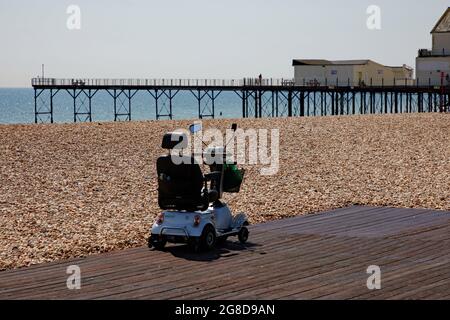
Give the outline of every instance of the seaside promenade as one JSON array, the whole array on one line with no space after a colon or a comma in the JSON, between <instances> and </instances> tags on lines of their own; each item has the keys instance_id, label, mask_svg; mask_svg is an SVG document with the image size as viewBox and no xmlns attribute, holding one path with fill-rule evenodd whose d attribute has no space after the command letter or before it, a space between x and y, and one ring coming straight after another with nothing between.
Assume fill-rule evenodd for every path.
<instances>
[{"instance_id":1,"label":"seaside promenade","mask_svg":"<svg viewBox=\"0 0 450 320\"><path fill-rule=\"evenodd\" d=\"M142 247L14 270L0 272L0 299L231 299L235 300L256 299L274 300L279 299L450 299L450 212L427 210L353 206L316 214L251 226L249 243L245 245L230 241L209 253L193 254L183 245L171 245L161 252ZM81 271L81 286L79 290L69 290L67 286L67 267L77 265ZM379 268L380 286L376 289L370 279L374 266Z\"/></svg>"}]
</instances>

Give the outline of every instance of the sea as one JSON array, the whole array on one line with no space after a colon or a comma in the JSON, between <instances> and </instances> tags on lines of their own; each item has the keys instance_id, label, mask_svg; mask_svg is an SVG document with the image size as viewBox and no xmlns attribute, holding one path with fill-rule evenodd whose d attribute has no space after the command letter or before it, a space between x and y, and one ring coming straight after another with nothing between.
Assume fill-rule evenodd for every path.
<instances>
[{"instance_id":1,"label":"sea","mask_svg":"<svg viewBox=\"0 0 450 320\"><path fill-rule=\"evenodd\" d=\"M25 124L34 123L34 89L30 88L0 88L0 124ZM237 118L242 117L242 101L236 93L232 92L222 92L215 101L215 118ZM180 91L173 100L172 107L173 119L198 119L198 103L192 92ZM138 91L132 100L131 114L132 120L152 120L156 119L155 99L146 91ZM114 121L114 110L113 99L105 90L101 90L92 98L92 121L101 122ZM54 122L59 123L73 123L73 99L68 92L62 90L56 94L53 101L54 109ZM202 101L202 108L205 108L206 114L211 103L208 98L209 103L205 105L206 99ZM162 99L158 104L164 108L168 107L168 101L164 104ZM49 104L48 96L42 96L43 102ZM87 106L87 98L85 102ZM128 103L127 99L124 103Z\"/></svg>"}]
</instances>

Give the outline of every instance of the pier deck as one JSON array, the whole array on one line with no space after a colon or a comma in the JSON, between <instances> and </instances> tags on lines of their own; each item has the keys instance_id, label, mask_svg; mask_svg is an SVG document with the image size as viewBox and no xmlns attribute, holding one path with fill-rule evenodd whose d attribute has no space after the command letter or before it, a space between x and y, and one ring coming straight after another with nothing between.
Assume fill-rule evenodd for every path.
<instances>
[{"instance_id":1,"label":"pier deck","mask_svg":"<svg viewBox=\"0 0 450 320\"><path fill-rule=\"evenodd\" d=\"M154 251L144 247L91 256L85 258L39 265L21 269L0 272L0 299L336 299L450 299L450 212L421 209L397 209L381 207L363 207L355 206L312 215L299 217L252 226L249 244L245 245L228 241L226 245L210 253L192 254L182 245L171 245L163 252ZM68 290L66 286L67 277L66 270L69 265L78 265L81 269L81 290ZM368 277L367 268L373 264L381 268L381 290L369 290L366 285Z\"/></svg>"}]
</instances>

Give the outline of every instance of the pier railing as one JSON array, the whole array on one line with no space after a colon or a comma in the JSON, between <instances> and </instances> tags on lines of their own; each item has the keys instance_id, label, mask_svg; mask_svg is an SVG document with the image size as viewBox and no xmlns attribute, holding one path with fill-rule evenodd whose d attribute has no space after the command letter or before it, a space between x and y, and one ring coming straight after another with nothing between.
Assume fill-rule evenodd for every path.
<instances>
[{"instance_id":1,"label":"pier railing","mask_svg":"<svg viewBox=\"0 0 450 320\"><path fill-rule=\"evenodd\" d=\"M237 79L76 79L78 78L70 79L42 78L32 78L32 86L52 86L56 87L77 86L97 86L101 87L122 86L136 87L143 86L148 86L193 87L197 86L206 87L240 87L248 85L277 86L283 86L294 85L294 79L255 79L251 78Z\"/></svg>"},{"instance_id":2,"label":"pier railing","mask_svg":"<svg viewBox=\"0 0 450 320\"><path fill-rule=\"evenodd\" d=\"M254 78L232 79L80 79L76 78L70 79L44 78L32 78L32 86L55 87L88 87L92 86L97 87L186 87L224 87L239 88L249 86L276 87L288 87L292 86L299 87L415 87L434 87L436 86L431 79L391 79L387 80L383 79L371 79L356 81L352 81L349 79L331 78L313 79L276 79L270 78L264 79Z\"/></svg>"}]
</instances>

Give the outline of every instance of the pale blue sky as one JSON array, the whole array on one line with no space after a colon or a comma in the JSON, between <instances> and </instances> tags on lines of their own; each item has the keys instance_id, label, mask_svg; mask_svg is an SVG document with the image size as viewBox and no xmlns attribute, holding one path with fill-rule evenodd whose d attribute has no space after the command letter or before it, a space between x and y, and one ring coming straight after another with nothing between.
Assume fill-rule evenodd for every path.
<instances>
[{"instance_id":1,"label":"pale blue sky","mask_svg":"<svg viewBox=\"0 0 450 320\"><path fill-rule=\"evenodd\" d=\"M403 0L220 0L41 0L37 1L21 0L0 0L0 87L30 87L30 78L40 74L41 64L46 63L46 76L52 77L133 78L239 78L261 74L265 77L293 77L292 58L356 59L372 59L387 65L401 65L405 63L414 67L417 49L431 47L430 30L449 4L446 0L419 1ZM366 27L368 5L379 5L382 11L382 31L372 31ZM81 31L69 31L66 26L67 17L66 10L71 3L81 7Z\"/></svg>"}]
</instances>

